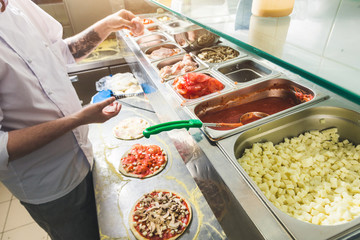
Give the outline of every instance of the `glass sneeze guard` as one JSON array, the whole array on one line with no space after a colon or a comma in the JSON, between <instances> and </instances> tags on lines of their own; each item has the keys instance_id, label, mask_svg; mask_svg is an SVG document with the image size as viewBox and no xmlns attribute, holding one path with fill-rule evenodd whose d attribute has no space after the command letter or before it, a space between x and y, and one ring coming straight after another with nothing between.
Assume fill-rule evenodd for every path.
<instances>
[{"instance_id":1,"label":"glass sneeze guard","mask_svg":"<svg viewBox=\"0 0 360 240\"><path fill-rule=\"evenodd\" d=\"M249 51L322 86L360 105L360 33L359 29L360 19L360 1L348 0L336 0L332 1L324 0L311 1L307 0L295 0L294 8L290 16L280 17L262 17L254 16L251 12L252 0L150 0L158 5L173 13L191 21L203 27Z\"/></svg>"}]
</instances>

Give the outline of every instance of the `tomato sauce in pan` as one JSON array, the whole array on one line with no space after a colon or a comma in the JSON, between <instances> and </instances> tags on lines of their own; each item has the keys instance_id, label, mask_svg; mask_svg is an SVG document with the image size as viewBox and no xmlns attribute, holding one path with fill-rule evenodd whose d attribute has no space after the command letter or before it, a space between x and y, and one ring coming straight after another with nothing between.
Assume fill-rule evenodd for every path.
<instances>
[{"instance_id":1,"label":"tomato sauce in pan","mask_svg":"<svg viewBox=\"0 0 360 240\"><path fill-rule=\"evenodd\" d=\"M248 112L254 112L254 111L266 113L270 115L292 107L297 105L291 97L284 98L276 97L269 97L261 99L252 102L246 103L236 106L220 110L221 111L207 111L203 116L198 116L201 121L207 123L237 123L240 121L240 117L244 114ZM213 129L220 130L229 130L234 128L228 127L212 127ZM256 118L252 118L250 122L243 122L243 125L253 121L257 120Z\"/></svg>"}]
</instances>

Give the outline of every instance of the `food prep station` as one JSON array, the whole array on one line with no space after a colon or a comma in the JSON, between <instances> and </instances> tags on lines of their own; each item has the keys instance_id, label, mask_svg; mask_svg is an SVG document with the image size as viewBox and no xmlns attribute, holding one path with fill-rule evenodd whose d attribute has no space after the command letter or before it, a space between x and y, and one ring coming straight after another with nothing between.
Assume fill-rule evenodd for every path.
<instances>
[{"instance_id":1,"label":"food prep station","mask_svg":"<svg viewBox=\"0 0 360 240\"><path fill-rule=\"evenodd\" d=\"M360 143L360 106L353 102L305 78L267 60L223 38L210 38L205 48L220 46L230 47L239 53L237 57L218 63L210 63L199 58L200 51L179 40L176 36L201 29L195 24L166 10L159 13L140 14L139 17L150 20L146 26L144 35L138 37L132 36L128 30L117 31L118 41L123 41L125 60L143 88L145 96L122 99L123 107L120 115L101 125L91 125L90 138L94 146L96 160L94 177L100 229L102 239L135 239L129 229L127 221L130 209L140 196L155 189L171 189L184 195L190 202L195 213L188 229L179 239L353 239L360 234L360 218L347 223L328 226L315 225L298 220L279 210L266 197L237 161L246 148L251 147L253 143L270 141L276 144L287 138L294 137L311 130L320 130L337 127L341 138L348 140L356 145ZM171 121L194 119L202 120L208 112L220 112L269 98L282 99L293 102L293 106L269 112L269 116L235 128L225 130L206 127L199 129L177 129L137 140L127 141L115 139L112 135L112 129L119 120L131 116L141 116L153 125ZM136 143L155 143L162 147L170 155L170 160L163 172L148 179L132 179L121 175L117 169L121 155ZM182 59L185 54L189 54L197 65L196 73L204 73L220 81L225 86L222 90L194 99L186 99L173 89L174 80L178 75L163 78L159 76L160 69L174 64ZM157 59L149 58L152 52L163 47L179 50L171 56ZM301 99L303 95L311 96L308 100Z\"/></svg>"}]
</instances>

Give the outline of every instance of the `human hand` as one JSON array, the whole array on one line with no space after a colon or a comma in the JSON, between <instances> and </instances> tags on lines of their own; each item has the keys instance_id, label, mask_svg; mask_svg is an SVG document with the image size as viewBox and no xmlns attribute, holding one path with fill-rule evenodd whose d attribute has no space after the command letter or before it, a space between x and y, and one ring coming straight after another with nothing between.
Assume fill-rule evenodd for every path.
<instances>
[{"instance_id":1,"label":"human hand","mask_svg":"<svg viewBox=\"0 0 360 240\"><path fill-rule=\"evenodd\" d=\"M101 102L89 105L73 115L75 118L79 120L80 124L80 125L94 123L102 123L117 115L120 112L121 108L121 103L120 105L117 101L116 103L114 96Z\"/></svg>"},{"instance_id":2,"label":"human hand","mask_svg":"<svg viewBox=\"0 0 360 240\"><path fill-rule=\"evenodd\" d=\"M144 28L145 30L144 24L143 24L141 19L138 17L136 17L131 20L131 21L133 25L130 29L131 32L136 36L140 36L144 34Z\"/></svg>"},{"instance_id":3,"label":"human hand","mask_svg":"<svg viewBox=\"0 0 360 240\"><path fill-rule=\"evenodd\" d=\"M143 34L144 32L144 26L139 17L137 17L131 12L123 9L107 17L106 18L107 23L111 30L112 31L117 31L125 28L130 29L130 30L135 36L139 36Z\"/></svg>"}]
</instances>

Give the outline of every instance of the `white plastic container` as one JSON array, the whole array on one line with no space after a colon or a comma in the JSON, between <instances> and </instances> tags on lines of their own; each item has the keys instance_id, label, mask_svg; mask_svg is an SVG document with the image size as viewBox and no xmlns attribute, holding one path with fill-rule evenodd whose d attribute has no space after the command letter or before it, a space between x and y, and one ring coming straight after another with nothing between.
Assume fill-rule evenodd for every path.
<instances>
[{"instance_id":1,"label":"white plastic container","mask_svg":"<svg viewBox=\"0 0 360 240\"><path fill-rule=\"evenodd\" d=\"M252 7L252 14L256 16L263 17L280 17L287 16L291 14L293 10L295 0L253 0Z\"/></svg>"}]
</instances>

